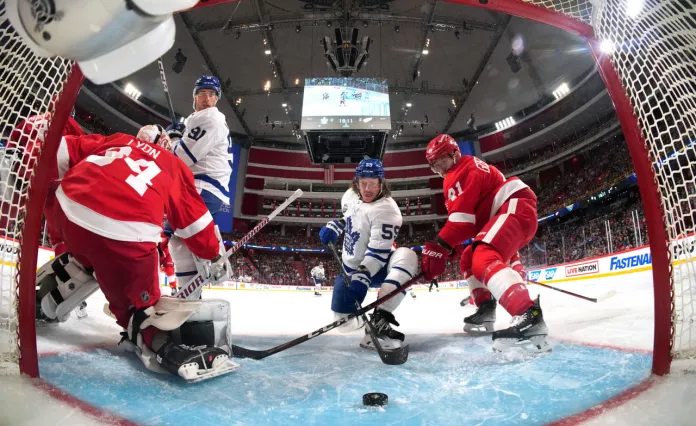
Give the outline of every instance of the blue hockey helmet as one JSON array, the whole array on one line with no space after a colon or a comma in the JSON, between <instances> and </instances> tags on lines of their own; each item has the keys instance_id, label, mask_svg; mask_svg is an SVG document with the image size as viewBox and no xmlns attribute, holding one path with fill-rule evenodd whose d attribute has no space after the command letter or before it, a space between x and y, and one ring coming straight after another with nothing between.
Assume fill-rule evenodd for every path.
<instances>
[{"instance_id":1,"label":"blue hockey helmet","mask_svg":"<svg viewBox=\"0 0 696 426\"><path fill-rule=\"evenodd\" d=\"M217 96L220 97L221 93L221 85L218 78L214 76L205 75L198 78L195 83L193 91L194 98L200 89L210 89L215 91Z\"/></svg>"},{"instance_id":2,"label":"blue hockey helmet","mask_svg":"<svg viewBox=\"0 0 696 426\"><path fill-rule=\"evenodd\" d=\"M367 158L362 160L359 164L355 172L355 178L356 182L359 178L375 178L384 179L384 169L381 160Z\"/></svg>"}]
</instances>

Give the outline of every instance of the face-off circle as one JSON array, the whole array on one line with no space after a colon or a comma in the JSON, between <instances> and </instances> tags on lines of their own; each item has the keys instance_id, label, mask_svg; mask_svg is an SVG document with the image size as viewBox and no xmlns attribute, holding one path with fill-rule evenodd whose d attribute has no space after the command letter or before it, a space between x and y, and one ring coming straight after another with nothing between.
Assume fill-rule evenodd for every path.
<instances>
[{"instance_id":1,"label":"face-off circle","mask_svg":"<svg viewBox=\"0 0 696 426\"><path fill-rule=\"evenodd\" d=\"M388 396L383 393L367 393L363 395L363 404L367 406L383 406L387 405L388 401Z\"/></svg>"}]
</instances>

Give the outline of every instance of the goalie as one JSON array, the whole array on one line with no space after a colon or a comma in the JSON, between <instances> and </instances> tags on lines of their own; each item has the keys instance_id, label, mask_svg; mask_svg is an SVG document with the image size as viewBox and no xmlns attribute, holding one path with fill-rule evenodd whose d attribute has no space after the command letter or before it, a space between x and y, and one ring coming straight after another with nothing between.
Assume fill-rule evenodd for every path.
<instances>
[{"instance_id":1,"label":"goalie","mask_svg":"<svg viewBox=\"0 0 696 426\"><path fill-rule=\"evenodd\" d=\"M211 216L196 190L191 173L182 162L161 146L169 142L160 126L145 126L136 138L119 133L109 136L93 135L78 137L67 136L62 139L56 159L52 165L52 173L60 182L54 194L56 201L46 216L66 245L67 251L41 267L37 274L37 283L40 287L42 311L49 317L64 321L72 310L97 289L101 289L109 303L109 309L124 331L122 341L127 342L148 369L158 372L170 371L189 381L197 381L223 374L238 367L229 357L229 304L223 301L187 301L160 296L157 245L160 240L162 217L166 213L170 224L197 258L197 265L202 274L214 283L227 279L230 268L222 241L217 237Z\"/></svg>"}]
</instances>

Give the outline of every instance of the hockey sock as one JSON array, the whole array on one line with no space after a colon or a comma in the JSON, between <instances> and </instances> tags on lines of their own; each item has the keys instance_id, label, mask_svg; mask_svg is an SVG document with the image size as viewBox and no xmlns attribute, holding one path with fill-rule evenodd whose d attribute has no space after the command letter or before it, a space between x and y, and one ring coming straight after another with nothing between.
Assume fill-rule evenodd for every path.
<instances>
[{"instance_id":1,"label":"hockey sock","mask_svg":"<svg viewBox=\"0 0 696 426\"><path fill-rule=\"evenodd\" d=\"M522 314L534 304L529 295L527 289L521 279L520 275L511 268L504 262L500 253L491 246L486 244L481 244L474 251L472 266L472 271L476 279L484 283L490 292L510 314L514 316Z\"/></svg>"},{"instance_id":2,"label":"hockey sock","mask_svg":"<svg viewBox=\"0 0 696 426\"><path fill-rule=\"evenodd\" d=\"M475 305L479 306L483 303L491 299L491 292L486 288L474 288L471 292L471 296Z\"/></svg>"}]
</instances>

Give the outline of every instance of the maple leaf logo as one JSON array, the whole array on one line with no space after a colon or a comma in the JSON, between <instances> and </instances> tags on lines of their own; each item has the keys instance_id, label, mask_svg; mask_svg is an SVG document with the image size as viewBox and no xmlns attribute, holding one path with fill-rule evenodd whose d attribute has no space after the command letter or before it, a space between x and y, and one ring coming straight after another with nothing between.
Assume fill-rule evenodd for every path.
<instances>
[{"instance_id":1,"label":"maple leaf logo","mask_svg":"<svg viewBox=\"0 0 696 426\"><path fill-rule=\"evenodd\" d=\"M344 249L349 255L354 256L354 248L360 237L360 233L357 231L353 232L352 227L352 217L347 217L346 224L344 234Z\"/></svg>"}]
</instances>

